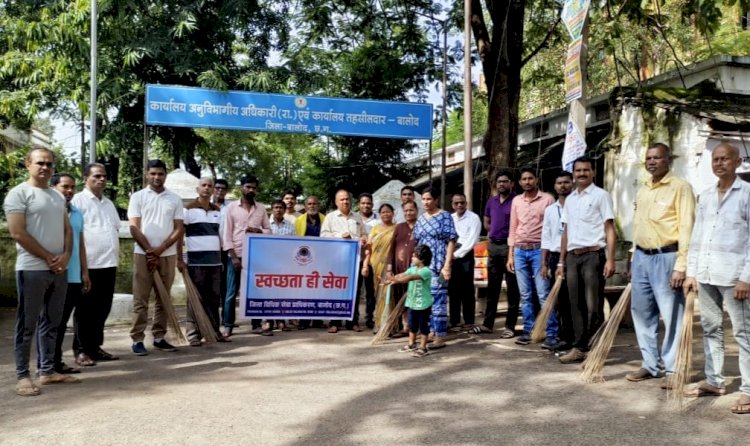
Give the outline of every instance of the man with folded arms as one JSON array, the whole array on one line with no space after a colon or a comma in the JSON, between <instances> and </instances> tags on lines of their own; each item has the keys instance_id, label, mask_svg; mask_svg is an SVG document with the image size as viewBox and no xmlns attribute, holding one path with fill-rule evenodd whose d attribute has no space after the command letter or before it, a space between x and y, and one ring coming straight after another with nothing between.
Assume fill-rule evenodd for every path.
<instances>
[{"instance_id":1,"label":"man with folded arms","mask_svg":"<svg viewBox=\"0 0 750 446\"><path fill-rule=\"evenodd\" d=\"M567 199L563 211L561 220L564 226L561 242L561 256L556 275L565 274L570 298L574 337L573 349L559 358L561 363L566 364L583 361L589 348L589 340L601 324L600 315L604 297L604 281L615 273L615 258L616 238L612 200L610 194L594 184L595 172L593 159L581 157L574 161L573 172L576 183L576 188Z\"/></svg>"},{"instance_id":2,"label":"man with folded arms","mask_svg":"<svg viewBox=\"0 0 750 446\"><path fill-rule=\"evenodd\" d=\"M705 353L705 380L685 392L690 396L718 396L726 393L723 371L724 361L724 329L723 306L727 310L732 324L734 337L739 347L739 366L741 381L739 388L740 396L730 411L737 414L750 414L750 184L737 177L736 170L742 163L738 147L724 142L712 151L712 168L719 181L700 194L692 236L688 254L687 277L683 286L685 293L697 289L700 300L700 311Z\"/></svg>"},{"instance_id":3,"label":"man with folded arms","mask_svg":"<svg viewBox=\"0 0 750 446\"><path fill-rule=\"evenodd\" d=\"M542 274L542 264L541 241L545 209L555 202L552 196L539 190L536 172L530 167L523 167L521 171L520 184L524 193L514 198L511 206L510 231L508 239L509 252L506 269L515 274L520 292L523 323L523 335L516 340L515 344L524 345L529 343L537 312L533 300L534 294L538 295L540 307L545 303L549 290L549 281ZM541 348L553 350L558 346L556 314L552 313L547 326L547 337Z\"/></svg>"},{"instance_id":4,"label":"man with folded arms","mask_svg":"<svg viewBox=\"0 0 750 446\"><path fill-rule=\"evenodd\" d=\"M662 387L670 387L669 376L675 371L675 361L678 348L678 339L684 308L684 298L682 289L687 263L687 255L694 218L695 201L691 186L685 181L672 175L670 171L671 152L667 144L657 143L648 148L645 158L645 168L652 176L637 191L633 227L633 238L635 245L631 270L632 295L631 312L637 338L643 361L640 368L626 375L627 380L637 382L667 374ZM660 314L664 322L665 332L660 352L657 343Z\"/></svg>"},{"instance_id":5,"label":"man with folded arms","mask_svg":"<svg viewBox=\"0 0 750 446\"><path fill-rule=\"evenodd\" d=\"M17 381L16 392L19 396L35 396L41 393L39 388L31 379L29 368L31 343L38 324L38 332L40 348L40 384L81 382L73 376L58 374L54 369L54 354L58 328L64 307L67 285L67 268L72 246L72 234L67 215L65 199L48 185L54 172L54 154L46 149L34 149L26 156L25 165L29 173L29 179L9 191L4 200L4 208L11 237L15 240L18 254L15 267L18 298L15 328L14 349Z\"/></svg>"}]
</instances>

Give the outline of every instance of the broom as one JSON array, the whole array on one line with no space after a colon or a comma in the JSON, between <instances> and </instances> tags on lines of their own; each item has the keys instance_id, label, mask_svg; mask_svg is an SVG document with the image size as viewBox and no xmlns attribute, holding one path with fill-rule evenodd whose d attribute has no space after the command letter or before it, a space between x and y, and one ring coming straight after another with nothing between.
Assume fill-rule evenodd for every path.
<instances>
[{"instance_id":1,"label":"broom","mask_svg":"<svg viewBox=\"0 0 750 446\"><path fill-rule=\"evenodd\" d=\"M217 342L216 334L213 326L212 321L206 313L204 309L202 298L197 288L189 276L187 269L183 269L182 274L184 282L186 287L188 302L193 314L199 332L205 339L207 343Z\"/></svg>"},{"instance_id":2,"label":"broom","mask_svg":"<svg viewBox=\"0 0 750 446\"><path fill-rule=\"evenodd\" d=\"M407 294L405 292L404 294L393 309L391 311L385 323L381 325L378 331L371 341L371 345L376 345L381 343L387 339L392 331L397 325L405 306L405 303ZM388 285L389 289L386 293L390 294L390 285Z\"/></svg>"},{"instance_id":3,"label":"broom","mask_svg":"<svg viewBox=\"0 0 750 446\"><path fill-rule=\"evenodd\" d=\"M538 315L536 319L530 336L532 341L536 343L545 340L547 327L549 319L557 304L558 295L564 279L563 276L558 276L554 284L547 297L547 299Z\"/></svg>"},{"instance_id":4,"label":"broom","mask_svg":"<svg viewBox=\"0 0 750 446\"><path fill-rule=\"evenodd\" d=\"M682 408L684 404L684 394L683 389L690 379L692 359L693 321L695 301L697 296L695 291L692 291L687 294L685 304L682 325L679 337L678 351L675 361L675 370L672 377L671 388L668 388L668 398L673 405L678 408Z\"/></svg>"},{"instance_id":5,"label":"broom","mask_svg":"<svg viewBox=\"0 0 750 446\"><path fill-rule=\"evenodd\" d=\"M162 307L166 314L168 324L175 336L178 344L186 344L187 340L180 326L179 321L176 315L174 307L172 304L170 296L157 270L153 270L153 274L154 282L157 290L156 297L161 300Z\"/></svg>"},{"instance_id":6,"label":"broom","mask_svg":"<svg viewBox=\"0 0 750 446\"><path fill-rule=\"evenodd\" d=\"M601 374L604 364L610 351L617 333L621 321L630 307L631 287L629 283L622 293L617 303L612 310L608 319L600 328L598 332L595 336L596 341L591 349L582 365L583 371L580 376L585 383L599 382L604 380Z\"/></svg>"}]
</instances>

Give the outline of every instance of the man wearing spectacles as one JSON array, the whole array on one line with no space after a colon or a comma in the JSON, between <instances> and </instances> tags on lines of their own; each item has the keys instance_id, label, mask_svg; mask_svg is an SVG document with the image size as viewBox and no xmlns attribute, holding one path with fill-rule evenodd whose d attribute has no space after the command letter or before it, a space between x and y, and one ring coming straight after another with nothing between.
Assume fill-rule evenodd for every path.
<instances>
[{"instance_id":1,"label":"man wearing spectacles","mask_svg":"<svg viewBox=\"0 0 750 446\"><path fill-rule=\"evenodd\" d=\"M62 195L48 186L54 171L54 154L48 149L34 149L26 156L25 165L29 173L29 180L11 189L5 198L4 205L10 235L16 242L17 253L16 268L16 278L18 297L15 330L14 349L17 381L16 392L19 396L35 396L41 393L40 389L31 379L29 364L31 343L38 324L40 379L39 384L64 383L76 383L80 381L74 377L57 373L54 368L54 354L58 328L62 316L67 288L67 268L72 248L72 233L67 214L66 203Z\"/></svg>"}]
</instances>

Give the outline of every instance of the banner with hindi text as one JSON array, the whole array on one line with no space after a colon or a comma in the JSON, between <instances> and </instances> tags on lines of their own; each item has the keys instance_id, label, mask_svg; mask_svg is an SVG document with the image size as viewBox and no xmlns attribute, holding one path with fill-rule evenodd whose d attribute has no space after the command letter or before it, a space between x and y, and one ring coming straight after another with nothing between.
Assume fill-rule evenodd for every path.
<instances>
[{"instance_id":1,"label":"banner with hindi text","mask_svg":"<svg viewBox=\"0 0 750 446\"><path fill-rule=\"evenodd\" d=\"M290 237L263 235L247 235L243 250L243 268L241 288L241 315L245 318L272 319L352 319L358 287L359 241L314 237Z\"/></svg>"}]
</instances>

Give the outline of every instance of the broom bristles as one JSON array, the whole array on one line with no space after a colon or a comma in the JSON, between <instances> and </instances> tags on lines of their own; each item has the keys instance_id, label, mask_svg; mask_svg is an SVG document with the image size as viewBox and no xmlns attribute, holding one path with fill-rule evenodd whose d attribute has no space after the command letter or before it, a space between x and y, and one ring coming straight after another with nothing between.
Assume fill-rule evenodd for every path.
<instances>
[{"instance_id":1,"label":"broom bristles","mask_svg":"<svg viewBox=\"0 0 750 446\"><path fill-rule=\"evenodd\" d=\"M381 343L387 339L392 331L397 325L404 308L407 294L405 292L404 294L390 313L386 323L381 326L376 334L371 341L371 345L376 345Z\"/></svg>"},{"instance_id":2,"label":"broom bristles","mask_svg":"<svg viewBox=\"0 0 750 446\"><path fill-rule=\"evenodd\" d=\"M564 279L563 276L557 276L554 284L548 295L546 300L535 321L530 335L532 342L540 342L545 340L548 322L557 304L558 295Z\"/></svg>"},{"instance_id":3,"label":"broom bristles","mask_svg":"<svg viewBox=\"0 0 750 446\"><path fill-rule=\"evenodd\" d=\"M685 304L682 325L678 341L678 349L675 361L675 369L672 377L671 388L668 389L668 399L673 406L679 409L684 409L684 386L688 384L691 375L692 357L693 325L694 308L696 297L696 293L694 290L687 294Z\"/></svg>"},{"instance_id":4,"label":"broom bristles","mask_svg":"<svg viewBox=\"0 0 750 446\"><path fill-rule=\"evenodd\" d=\"M204 338L207 343L217 342L216 334L211 319L204 310L202 297L189 275L187 269L182 270L183 279L186 287L188 301L200 335Z\"/></svg>"},{"instance_id":5,"label":"broom bristles","mask_svg":"<svg viewBox=\"0 0 750 446\"><path fill-rule=\"evenodd\" d=\"M153 270L153 274L154 282L157 290L156 295L160 300L162 307L166 314L167 318L167 322L177 340L177 344L186 344L187 340L180 326L170 295L163 282L157 270Z\"/></svg>"},{"instance_id":6,"label":"broom bristles","mask_svg":"<svg viewBox=\"0 0 750 446\"><path fill-rule=\"evenodd\" d=\"M610 351L617 333L621 321L630 307L631 284L628 284L622 293L617 303L612 310L609 317L599 330L600 333L582 365L583 370L580 376L583 381L587 383L598 382L604 380L601 374L604 364Z\"/></svg>"}]
</instances>

